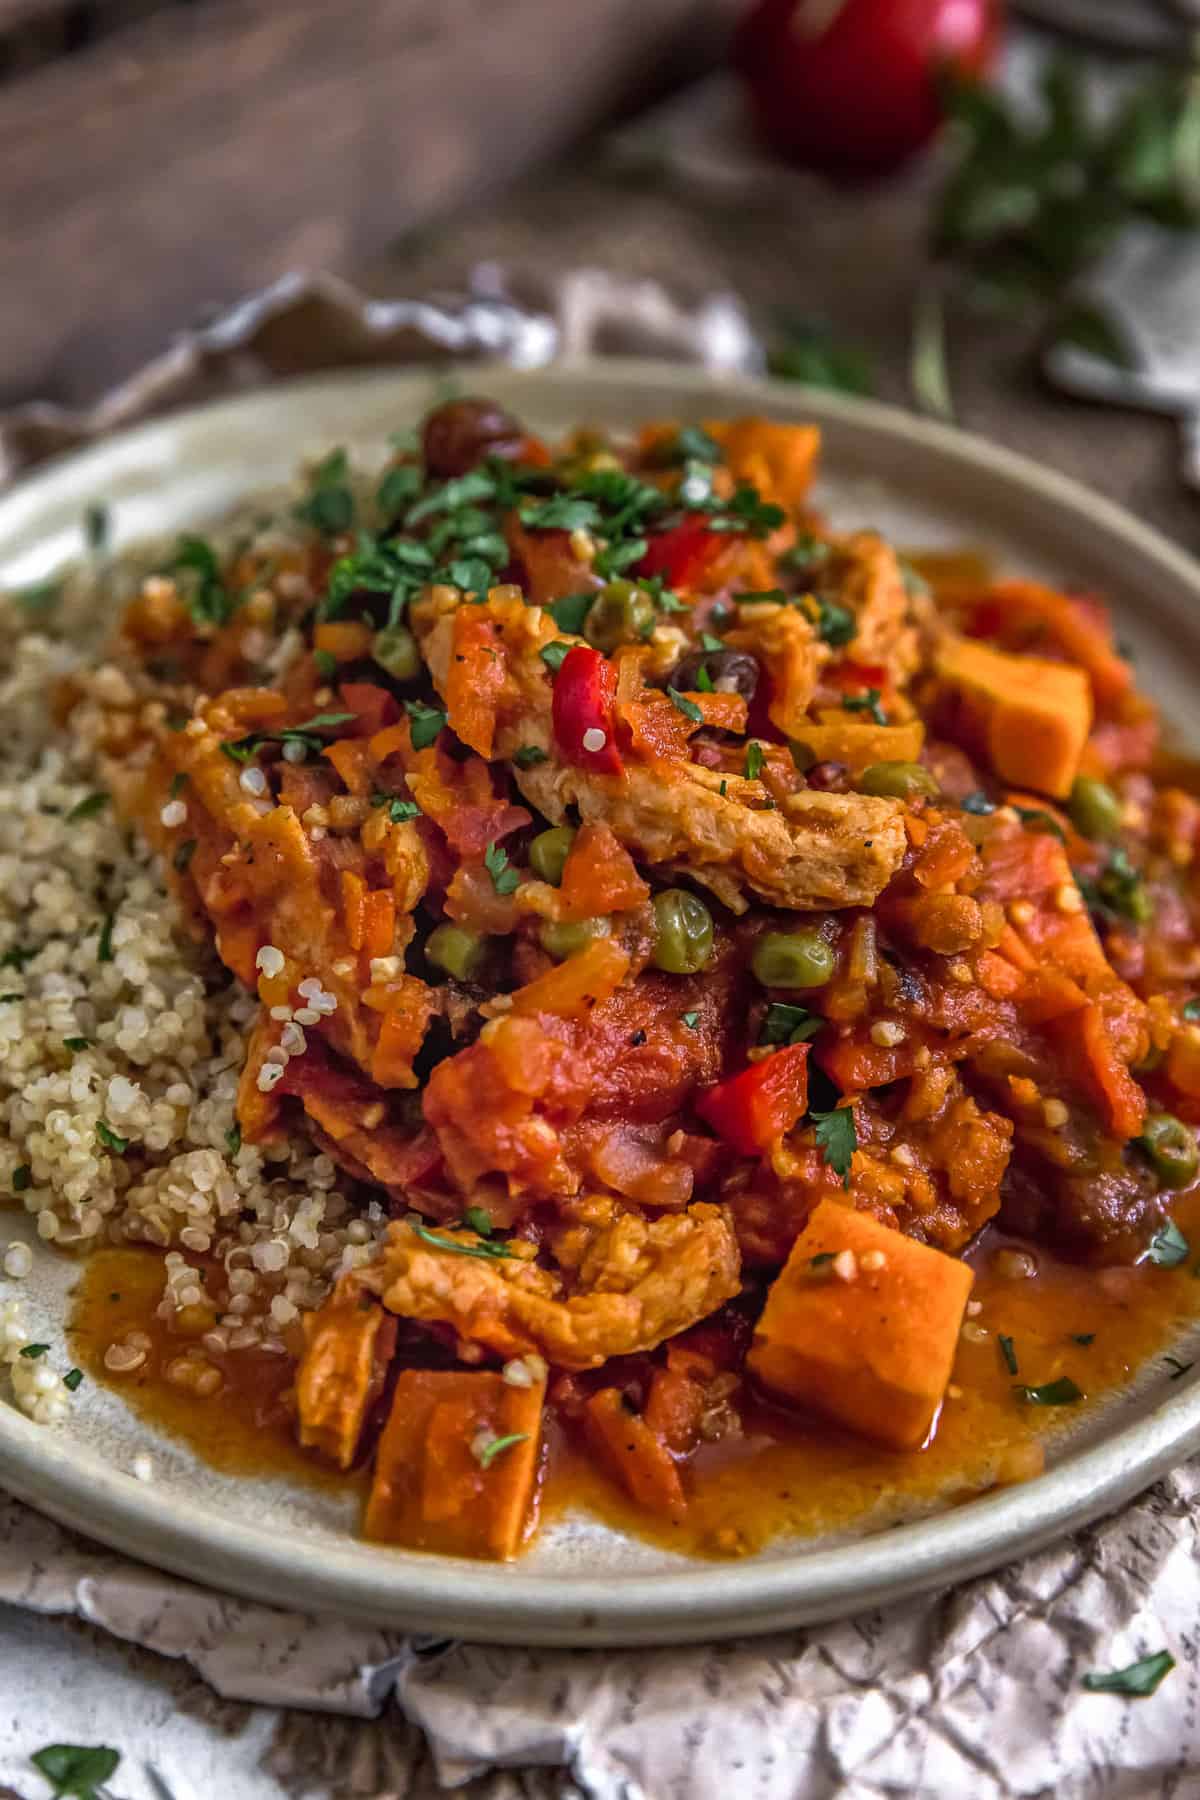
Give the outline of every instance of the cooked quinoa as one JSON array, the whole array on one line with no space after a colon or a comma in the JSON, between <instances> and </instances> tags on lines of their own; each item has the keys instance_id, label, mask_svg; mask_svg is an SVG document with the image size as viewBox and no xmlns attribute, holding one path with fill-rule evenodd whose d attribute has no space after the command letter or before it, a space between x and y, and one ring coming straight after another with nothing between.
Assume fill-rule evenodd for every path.
<instances>
[{"instance_id":1,"label":"cooked quinoa","mask_svg":"<svg viewBox=\"0 0 1200 1800\"><path fill-rule=\"evenodd\" d=\"M384 1219L380 1208L353 1209L333 1161L302 1136L261 1147L240 1144L233 1106L256 1002L186 930L159 857L115 817L95 746L101 710L128 697L127 677L114 664L91 662L122 595L138 583L151 554L118 576L94 565L71 572L52 610L28 610L17 600L0 600L0 712L6 726L0 750L0 1194L11 1194L35 1220L40 1237L69 1251L145 1244L167 1250L161 1317L201 1299L201 1280L188 1255L216 1258L229 1272L228 1304L207 1340L284 1349L279 1330L319 1303L337 1275L365 1258ZM25 1244L0 1245L0 1360L8 1361L14 1395L27 1414L47 1424L64 1417L71 1396L44 1359L20 1359L27 1342L19 1300L4 1296L32 1267ZM83 694L66 727L57 726L46 703L52 686L67 676Z\"/></svg>"}]
</instances>

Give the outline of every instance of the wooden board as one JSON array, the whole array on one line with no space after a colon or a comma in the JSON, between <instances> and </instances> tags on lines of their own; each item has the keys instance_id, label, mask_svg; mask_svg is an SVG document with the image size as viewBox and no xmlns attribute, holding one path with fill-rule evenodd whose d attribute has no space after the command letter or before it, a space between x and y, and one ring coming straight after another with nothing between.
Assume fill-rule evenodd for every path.
<instances>
[{"instance_id":1,"label":"wooden board","mask_svg":"<svg viewBox=\"0 0 1200 1800\"><path fill-rule=\"evenodd\" d=\"M0 108L0 189L5 271L0 284L0 402L35 396L72 400L89 397L161 346L168 332L294 267L346 267L478 192L575 143L591 128L712 58L731 0L339 0L210 0L136 21L82 50L5 83Z\"/></svg>"}]
</instances>

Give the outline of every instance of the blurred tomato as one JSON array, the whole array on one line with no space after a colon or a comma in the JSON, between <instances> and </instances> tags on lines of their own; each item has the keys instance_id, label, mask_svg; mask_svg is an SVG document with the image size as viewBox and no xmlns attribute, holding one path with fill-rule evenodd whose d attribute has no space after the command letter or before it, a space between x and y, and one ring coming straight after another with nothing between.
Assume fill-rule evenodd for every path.
<instances>
[{"instance_id":1,"label":"blurred tomato","mask_svg":"<svg viewBox=\"0 0 1200 1800\"><path fill-rule=\"evenodd\" d=\"M981 76L989 66L1000 35L1002 0L758 0L742 21L734 41L734 60L747 82L760 127L771 145L794 162L835 172L881 173L897 165L930 139L942 121L938 82L943 71L969 78Z\"/></svg>"}]
</instances>

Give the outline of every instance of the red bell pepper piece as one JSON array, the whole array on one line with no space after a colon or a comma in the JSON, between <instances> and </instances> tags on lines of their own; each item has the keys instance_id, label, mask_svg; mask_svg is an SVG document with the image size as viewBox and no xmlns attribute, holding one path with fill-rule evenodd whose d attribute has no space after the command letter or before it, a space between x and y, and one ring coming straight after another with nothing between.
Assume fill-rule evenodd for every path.
<instances>
[{"instance_id":1,"label":"red bell pepper piece","mask_svg":"<svg viewBox=\"0 0 1200 1800\"><path fill-rule=\"evenodd\" d=\"M727 541L723 535L710 530L708 516L699 515L650 538L647 550L637 566L636 574L649 578L661 575L668 588L693 587L699 585L708 566L723 549Z\"/></svg>"},{"instance_id":2,"label":"red bell pepper piece","mask_svg":"<svg viewBox=\"0 0 1200 1800\"><path fill-rule=\"evenodd\" d=\"M401 715L397 702L386 688L370 682L345 682L340 685L339 693L343 709L355 715L355 722L340 734L368 738L398 720Z\"/></svg>"},{"instance_id":3,"label":"red bell pepper piece","mask_svg":"<svg viewBox=\"0 0 1200 1800\"><path fill-rule=\"evenodd\" d=\"M616 677L613 667L599 651L583 645L571 647L554 678L552 712L554 736L565 757L579 767L600 774L621 774L623 765L616 742L614 712Z\"/></svg>"},{"instance_id":4,"label":"red bell pepper piece","mask_svg":"<svg viewBox=\"0 0 1200 1800\"><path fill-rule=\"evenodd\" d=\"M712 1087L696 1103L696 1111L725 1141L742 1155L758 1155L779 1141L796 1123L807 1108L807 1060L810 1048L808 1042L787 1046L751 1065L737 1075Z\"/></svg>"}]
</instances>

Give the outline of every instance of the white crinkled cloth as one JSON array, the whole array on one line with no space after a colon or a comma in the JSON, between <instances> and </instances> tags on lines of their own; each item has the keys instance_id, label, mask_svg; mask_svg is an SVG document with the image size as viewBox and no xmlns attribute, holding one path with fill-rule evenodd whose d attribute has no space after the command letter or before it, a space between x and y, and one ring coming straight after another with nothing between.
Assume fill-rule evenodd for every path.
<instances>
[{"instance_id":1,"label":"white crinkled cloth","mask_svg":"<svg viewBox=\"0 0 1200 1800\"><path fill-rule=\"evenodd\" d=\"M206 1702L201 1733L195 1706L162 1708L142 1674L143 1704L98 1706L75 1687L48 1692L38 1664L0 1649L0 1776L22 1800L41 1797L27 1755L50 1739L113 1743L124 1756L110 1791L125 1800L261 1800L294 1795L309 1800L425 1800L445 1784L486 1800L742 1800L868 1800L905 1794L929 1799L1182 1800L1200 1793L1200 1720L1195 1660L1200 1633L1199 1463L1190 1463L1118 1516L995 1576L847 1622L711 1647L579 1652L431 1644L231 1599L149 1570L73 1536L15 1503L0 1501L0 1600L45 1613L74 1613L114 1635L191 1664L228 1704ZM1082 1673L1122 1666L1166 1646L1179 1663L1152 1698L1137 1700L1085 1692ZM240 1701L345 1714L358 1723L248 1712ZM220 1786L199 1775L207 1754Z\"/></svg>"}]
</instances>

